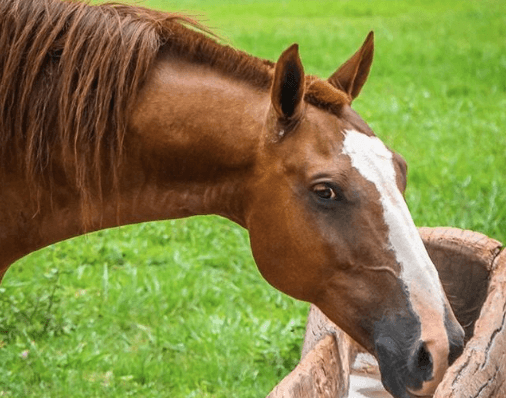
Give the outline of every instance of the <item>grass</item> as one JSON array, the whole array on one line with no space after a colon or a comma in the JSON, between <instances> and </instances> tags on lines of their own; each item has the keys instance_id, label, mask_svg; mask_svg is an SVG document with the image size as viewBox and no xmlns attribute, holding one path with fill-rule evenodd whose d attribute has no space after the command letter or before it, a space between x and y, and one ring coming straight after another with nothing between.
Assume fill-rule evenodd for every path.
<instances>
[{"instance_id":1,"label":"grass","mask_svg":"<svg viewBox=\"0 0 506 398\"><path fill-rule=\"evenodd\" d=\"M246 231L230 222L213 216L140 225L100 232L51 246L16 262L0 287L0 397L256 397L264 396L298 362L307 306L275 291L260 276L251 258ZM147 0L146 5L169 10L186 10L205 15L208 24L231 45L274 61L285 47L298 41L306 72L328 77L359 46L369 30L376 31L375 60L370 79L353 106L388 145L404 155L410 167L407 197L416 225L445 225L477 230L506 243L506 111L506 3L499 0L467 1L378 0L374 1L247 1Z\"/></svg>"}]
</instances>

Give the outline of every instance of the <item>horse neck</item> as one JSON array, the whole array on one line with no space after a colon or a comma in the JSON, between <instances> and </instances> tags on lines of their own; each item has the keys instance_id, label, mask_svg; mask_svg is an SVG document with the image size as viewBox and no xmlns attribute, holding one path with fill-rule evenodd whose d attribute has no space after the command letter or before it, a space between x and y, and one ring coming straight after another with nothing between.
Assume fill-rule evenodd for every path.
<instances>
[{"instance_id":1,"label":"horse neck","mask_svg":"<svg viewBox=\"0 0 506 398\"><path fill-rule=\"evenodd\" d=\"M130 193L122 213L136 222L141 221L138 214L143 214L142 218L153 219L177 218L201 214L219 214L244 226L244 189L253 171L264 122L270 102L268 92L257 89L246 83L229 77L206 65L196 65L162 55L155 66L154 72L147 81L140 95L130 124L131 130L126 142L128 161L124 191ZM133 185L130 181L142 181Z\"/></svg>"},{"instance_id":2,"label":"horse neck","mask_svg":"<svg viewBox=\"0 0 506 398\"><path fill-rule=\"evenodd\" d=\"M0 274L15 260L41 247L91 231L140 222L178 218L201 214L219 214L244 226L244 209L245 187L252 174L264 119L269 105L268 92L256 89L239 80L232 80L208 67L191 65L161 57L140 93L130 121L124 144L124 157L121 168L118 193L105 196L90 207L93 213L85 232L81 223L79 199L71 189L60 186L42 194L36 210L29 200L29 192L18 176L12 176L11 188L6 195L0 194L0 203L11 212L0 211L0 243L3 259L0 263ZM107 177L102 180L108 185Z\"/></svg>"}]
</instances>

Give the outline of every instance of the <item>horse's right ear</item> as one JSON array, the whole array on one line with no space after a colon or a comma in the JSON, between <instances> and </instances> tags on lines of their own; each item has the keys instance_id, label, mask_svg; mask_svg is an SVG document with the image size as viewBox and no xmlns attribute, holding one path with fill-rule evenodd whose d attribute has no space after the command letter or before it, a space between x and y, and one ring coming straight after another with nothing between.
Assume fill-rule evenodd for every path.
<instances>
[{"instance_id":1,"label":"horse's right ear","mask_svg":"<svg viewBox=\"0 0 506 398\"><path fill-rule=\"evenodd\" d=\"M360 92L368 76L373 59L374 47L374 35L372 30L368 35L361 48L346 62L328 79L329 83L348 94L351 100L355 99Z\"/></svg>"},{"instance_id":2,"label":"horse's right ear","mask_svg":"<svg viewBox=\"0 0 506 398\"><path fill-rule=\"evenodd\" d=\"M286 122L296 120L300 115L304 91L304 70L298 52L298 45L294 44L282 53L276 64L273 82L271 90L271 101L279 119Z\"/></svg>"}]
</instances>

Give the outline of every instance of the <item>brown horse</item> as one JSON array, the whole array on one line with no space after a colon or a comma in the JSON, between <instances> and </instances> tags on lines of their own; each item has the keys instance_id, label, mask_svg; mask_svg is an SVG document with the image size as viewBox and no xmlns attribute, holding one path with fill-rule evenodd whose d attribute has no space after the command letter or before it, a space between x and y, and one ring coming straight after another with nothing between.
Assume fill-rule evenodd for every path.
<instances>
[{"instance_id":1,"label":"brown horse","mask_svg":"<svg viewBox=\"0 0 506 398\"><path fill-rule=\"evenodd\" d=\"M275 65L217 43L198 24L182 16L119 5L93 6L49 0L11 0L0 2L0 249L0 276L16 260L41 247L90 231L126 224L204 214L217 214L231 219L249 231L254 259L267 281L290 296L314 303L330 318L379 359L384 384L395 397L424 396L432 394L448 366L462 350L463 333L447 301L435 269L422 244L402 195L406 184L406 164L401 157L387 148L350 106L367 79L373 55L373 36L327 80L305 75L296 44L284 51Z\"/></svg>"}]
</instances>

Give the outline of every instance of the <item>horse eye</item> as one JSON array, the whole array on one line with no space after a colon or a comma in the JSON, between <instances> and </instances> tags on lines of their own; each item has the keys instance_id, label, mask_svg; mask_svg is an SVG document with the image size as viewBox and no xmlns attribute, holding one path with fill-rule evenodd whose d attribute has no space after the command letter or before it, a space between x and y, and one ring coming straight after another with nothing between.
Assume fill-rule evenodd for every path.
<instances>
[{"instance_id":1,"label":"horse eye","mask_svg":"<svg viewBox=\"0 0 506 398\"><path fill-rule=\"evenodd\" d=\"M320 198L326 200L339 200L338 196L333 188L328 185L324 183L316 184L313 188L313 192Z\"/></svg>"}]
</instances>

